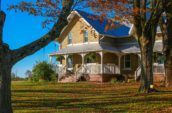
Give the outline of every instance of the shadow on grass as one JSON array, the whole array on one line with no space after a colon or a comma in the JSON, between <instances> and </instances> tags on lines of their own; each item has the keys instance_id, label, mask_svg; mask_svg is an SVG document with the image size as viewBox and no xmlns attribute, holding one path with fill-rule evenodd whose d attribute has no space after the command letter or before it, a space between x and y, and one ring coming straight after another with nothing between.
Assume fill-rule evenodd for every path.
<instances>
[{"instance_id":1,"label":"shadow on grass","mask_svg":"<svg viewBox=\"0 0 172 113\"><path fill-rule=\"evenodd\" d=\"M137 94L130 91L118 90L111 89L113 90L100 90L95 89L93 90L89 90L92 88L81 88L78 87L75 89L70 88L65 89L63 88L53 89L31 90L13 90L12 93L18 98L13 100L13 106L15 110L32 109L37 109L44 108L51 109L70 110L74 109L78 110L82 109L84 110L89 109L93 109L93 112L96 111L100 113L115 112L126 112L132 109L136 109L138 108L132 108L130 107L134 105L133 104L138 107L138 106L142 106L142 103L147 103L147 104L151 103L155 103L157 102L158 104L162 102L172 103L172 91L162 91L154 93L152 93L148 95L134 95ZM57 94L61 94L60 95L61 98L63 94L65 96L64 97L60 99ZM78 97L72 97L72 94L77 94ZM167 95L169 96L162 96L163 94ZM46 93L42 95L41 94L41 93ZM53 94L55 96L50 96ZM144 108L140 108L138 109L143 109ZM53 93L51 95L48 94ZM31 95L30 97L29 99L29 95ZM19 98L21 97L22 99Z\"/></svg>"}]
</instances>

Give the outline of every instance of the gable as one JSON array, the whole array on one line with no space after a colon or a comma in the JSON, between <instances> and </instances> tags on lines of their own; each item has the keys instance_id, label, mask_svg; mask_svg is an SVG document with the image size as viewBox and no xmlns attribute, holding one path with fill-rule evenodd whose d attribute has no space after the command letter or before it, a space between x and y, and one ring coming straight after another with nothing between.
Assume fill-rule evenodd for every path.
<instances>
[{"instance_id":1,"label":"gable","mask_svg":"<svg viewBox=\"0 0 172 113\"><path fill-rule=\"evenodd\" d=\"M82 18L77 15L76 14L66 27L63 31L60 36L60 40L59 41L61 44L61 48L65 48L68 45L80 44L93 42L96 43L94 42L98 43L99 39L99 34L92 28L93 27L87 24L89 23L87 23L82 19L84 18ZM84 33L85 29L88 32L87 37L88 35L88 39L86 43L84 40ZM69 43L68 38L68 34L71 33L72 37L72 41L71 42L73 43Z\"/></svg>"},{"instance_id":2,"label":"gable","mask_svg":"<svg viewBox=\"0 0 172 113\"><path fill-rule=\"evenodd\" d=\"M117 28L111 29L106 30L106 27L108 23L108 19L104 19L101 23L100 19L97 19L98 16L91 14L78 10L76 10L76 13L85 19L85 21L86 21L100 34L105 36L118 37L125 37L129 36L129 34L130 28L126 26L116 22L112 23L116 26L117 26Z\"/></svg>"},{"instance_id":3,"label":"gable","mask_svg":"<svg viewBox=\"0 0 172 113\"><path fill-rule=\"evenodd\" d=\"M75 15L73 18L68 24L62 31L58 39L58 42L61 43L69 33L79 20L81 18L79 16Z\"/></svg>"}]
</instances>

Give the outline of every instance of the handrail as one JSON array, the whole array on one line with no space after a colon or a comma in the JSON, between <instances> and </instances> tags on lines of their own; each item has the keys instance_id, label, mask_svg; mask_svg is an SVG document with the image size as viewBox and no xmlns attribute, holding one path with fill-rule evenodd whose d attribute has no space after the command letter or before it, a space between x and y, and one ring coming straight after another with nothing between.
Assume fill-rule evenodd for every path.
<instances>
[{"instance_id":1,"label":"handrail","mask_svg":"<svg viewBox=\"0 0 172 113\"><path fill-rule=\"evenodd\" d=\"M162 64L153 64L153 74L165 74L165 72L164 65ZM137 79L141 74L141 65L136 69L135 74L135 80L137 80Z\"/></svg>"},{"instance_id":2,"label":"handrail","mask_svg":"<svg viewBox=\"0 0 172 113\"><path fill-rule=\"evenodd\" d=\"M137 79L141 74L141 65L139 65L135 72L135 80L137 80Z\"/></svg>"},{"instance_id":3,"label":"handrail","mask_svg":"<svg viewBox=\"0 0 172 113\"><path fill-rule=\"evenodd\" d=\"M80 69L79 67L75 74L76 76L76 81L84 74L85 74L87 69L85 65L81 65ZM81 72L80 73L80 71L81 71ZM78 77L78 75L79 75L79 76Z\"/></svg>"},{"instance_id":4,"label":"handrail","mask_svg":"<svg viewBox=\"0 0 172 113\"><path fill-rule=\"evenodd\" d=\"M58 75L58 80L62 79L65 75L67 66L65 65L59 70Z\"/></svg>"},{"instance_id":5,"label":"handrail","mask_svg":"<svg viewBox=\"0 0 172 113\"><path fill-rule=\"evenodd\" d=\"M165 74L165 71L164 64L154 64L153 66L153 70L154 74Z\"/></svg>"}]
</instances>

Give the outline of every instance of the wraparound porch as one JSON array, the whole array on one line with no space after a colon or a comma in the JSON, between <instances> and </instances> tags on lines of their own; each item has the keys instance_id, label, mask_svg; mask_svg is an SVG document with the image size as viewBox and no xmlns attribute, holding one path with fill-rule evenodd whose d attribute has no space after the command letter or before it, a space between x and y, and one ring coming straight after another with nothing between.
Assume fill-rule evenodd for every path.
<instances>
[{"instance_id":1,"label":"wraparound porch","mask_svg":"<svg viewBox=\"0 0 172 113\"><path fill-rule=\"evenodd\" d=\"M111 77L115 75L127 74L134 77L134 72L137 68L139 64L139 58L137 54L127 54L115 53L104 51L96 51L98 52L93 52L69 54L58 55L58 60L60 63L57 69L58 74L59 76L59 80L64 77L67 76L73 75L76 76L75 79L79 79L81 76L85 75L94 76L92 75L96 76L98 75L103 78L104 76L109 77ZM130 56L128 62L126 56ZM132 58L134 62L131 63Z\"/></svg>"}]
</instances>

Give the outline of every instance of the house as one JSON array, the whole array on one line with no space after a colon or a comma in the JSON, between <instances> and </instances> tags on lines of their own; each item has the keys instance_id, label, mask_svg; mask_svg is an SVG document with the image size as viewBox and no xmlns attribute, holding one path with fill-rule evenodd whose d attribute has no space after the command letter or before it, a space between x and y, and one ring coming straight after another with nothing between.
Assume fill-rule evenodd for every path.
<instances>
[{"instance_id":1,"label":"house","mask_svg":"<svg viewBox=\"0 0 172 113\"><path fill-rule=\"evenodd\" d=\"M119 75L123 75L125 77L133 78L137 79L140 75L141 71L139 63L140 57L140 50L137 41L130 35L132 31L132 27L127 27L129 26L117 23L113 23L119 28L104 30L109 20L105 19L102 21L95 15L90 14L82 11L76 10L77 11L72 11L68 18L69 23L63 30L58 40L60 47L59 51L50 54L50 57L56 57L60 63L57 69L59 76L59 81L64 82L74 82L78 81L82 78L88 81L105 82L110 81L114 77ZM157 32L156 41L154 51L157 55L162 53L162 40L161 33ZM164 73L163 65L159 65L157 62L156 68L154 68L155 73L160 74Z\"/></svg>"}]
</instances>

